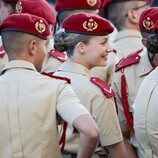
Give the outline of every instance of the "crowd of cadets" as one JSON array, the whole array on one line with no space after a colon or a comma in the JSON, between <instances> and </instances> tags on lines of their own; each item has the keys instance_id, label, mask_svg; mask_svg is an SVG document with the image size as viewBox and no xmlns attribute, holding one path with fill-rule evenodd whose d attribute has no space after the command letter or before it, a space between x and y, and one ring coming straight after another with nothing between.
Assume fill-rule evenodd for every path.
<instances>
[{"instance_id":1,"label":"crowd of cadets","mask_svg":"<svg viewBox=\"0 0 158 158\"><path fill-rule=\"evenodd\" d=\"M158 158L158 123L157 118L158 110L157 106L158 88L158 47L158 0L75 0L58 0L54 1L38 0L0 0L0 31L1 35L0 44L0 158L34 158L38 157L43 158L94 158Z\"/></svg>"}]
</instances>

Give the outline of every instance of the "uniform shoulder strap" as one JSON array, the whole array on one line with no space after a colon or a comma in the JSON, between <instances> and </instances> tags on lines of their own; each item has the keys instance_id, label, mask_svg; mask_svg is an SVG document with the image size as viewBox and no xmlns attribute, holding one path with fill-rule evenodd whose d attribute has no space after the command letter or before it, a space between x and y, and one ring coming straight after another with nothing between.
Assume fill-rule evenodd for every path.
<instances>
[{"instance_id":1,"label":"uniform shoulder strap","mask_svg":"<svg viewBox=\"0 0 158 158\"><path fill-rule=\"evenodd\" d=\"M107 84L107 83L96 77L92 77L91 76L90 81L96 85L101 89L103 93L107 98L114 97L115 95L111 87L109 87L111 86Z\"/></svg>"},{"instance_id":2,"label":"uniform shoulder strap","mask_svg":"<svg viewBox=\"0 0 158 158\"><path fill-rule=\"evenodd\" d=\"M40 73L47 76L48 76L52 78L53 78L66 81L67 83L71 84L71 80L69 78L65 77L57 76L53 75L54 72L47 72L49 73L45 72Z\"/></svg>"},{"instance_id":3,"label":"uniform shoulder strap","mask_svg":"<svg viewBox=\"0 0 158 158\"><path fill-rule=\"evenodd\" d=\"M141 57L140 54L141 51L142 53L143 47L142 49L137 51L130 54L126 57L122 58L116 65L115 72L116 72L122 69L123 68L125 68L131 65L138 63Z\"/></svg>"},{"instance_id":4,"label":"uniform shoulder strap","mask_svg":"<svg viewBox=\"0 0 158 158\"><path fill-rule=\"evenodd\" d=\"M5 51L3 46L0 46L0 58L3 58L5 54Z\"/></svg>"},{"instance_id":5,"label":"uniform shoulder strap","mask_svg":"<svg viewBox=\"0 0 158 158\"><path fill-rule=\"evenodd\" d=\"M64 53L57 50L51 50L49 53L50 55L62 62L63 62L67 59L67 55Z\"/></svg>"}]
</instances>

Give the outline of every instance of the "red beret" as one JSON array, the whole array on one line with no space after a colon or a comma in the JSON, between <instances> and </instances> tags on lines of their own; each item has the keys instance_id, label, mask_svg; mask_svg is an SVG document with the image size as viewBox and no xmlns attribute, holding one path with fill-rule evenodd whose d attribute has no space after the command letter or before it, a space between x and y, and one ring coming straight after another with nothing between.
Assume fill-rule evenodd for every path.
<instances>
[{"instance_id":1,"label":"red beret","mask_svg":"<svg viewBox=\"0 0 158 158\"><path fill-rule=\"evenodd\" d=\"M139 26L141 31L144 31L149 33L153 33L154 26L158 19L158 7L153 7L148 9L147 9L143 11L140 17L139 22Z\"/></svg>"},{"instance_id":2,"label":"red beret","mask_svg":"<svg viewBox=\"0 0 158 158\"><path fill-rule=\"evenodd\" d=\"M112 26L109 21L104 18L103 18L98 15L94 15L94 14L79 12L81 13L75 13L68 17L63 21L62 26L65 30L67 32L75 33L80 34L97 35L95 36L103 35L107 35L113 32L114 28Z\"/></svg>"},{"instance_id":3,"label":"red beret","mask_svg":"<svg viewBox=\"0 0 158 158\"><path fill-rule=\"evenodd\" d=\"M16 12L19 13L27 13L42 17L46 19L48 23L54 25L56 17L55 18L55 13L53 9L49 3L45 0L19 0L19 1L16 5Z\"/></svg>"},{"instance_id":4,"label":"red beret","mask_svg":"<svg viewBox=\"0 0 158 158\"><path fill-rule=\"evenodd\" d=\"M111 4L123 2L134 1L147 1L145 0L104 0L103 6L102 4L104 10L106 10L109 5Z\"/></svg>"},{"instance_id":5,"label":"red beret","mask_svg":"<svg viewBox=\"0 0 158 158\"><path fill-rule=\"evenodd\" d=\"M26 14L14 14L10 15L6 18L5 18L3 22L0 26L0 30L1 32L8 31L13 31L22 32L34 35L38 37L43 39L47 39L47 35L48 37L50 34L49 24L47 22L44 18L29 14L25 13Z\"/></svg>"},{"instance_id":6,"label":"red beret","mask_svg":"<svg viewBox=\"0 0 158 158\"><path fill-rule=\"evenodd\" d=\"M158 31L158 20L155 24L154 29L154 33L157 33Z\"/></svg>"},{"instance_id":7,"label":"red beret","mask_svg":"<svg viewBox=\"0 0 158 158\"><path fill-rule=\"evenodd\" d=\"M87 10L91 9L93 10L96 9L100 9L101 7L101 1L99 0L75 0L75 3L74 0L56 0L55 9L59 12L66 10L70 10L85 9L89 9Z\"/></svg>"},{"instance_id":8,"label":"red beret","mask_svg":"<svg viewBox=\"0 0 158 158\"><path fill-rule=\"evenodd\" d=\"M4 2L9 3L15 3L19 1L17 0L3 0Z\"/></svg>"}]
</instances>

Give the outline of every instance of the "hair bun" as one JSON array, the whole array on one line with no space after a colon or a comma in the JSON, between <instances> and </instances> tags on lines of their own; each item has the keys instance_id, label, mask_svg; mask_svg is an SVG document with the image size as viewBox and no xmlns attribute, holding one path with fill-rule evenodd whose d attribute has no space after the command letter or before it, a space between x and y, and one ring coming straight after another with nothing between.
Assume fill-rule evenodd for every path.
<instances>
[{"instance_id":1,"label":"hair bun","mask_svg":"<svg viewBox=\"0 0 158 158\"><path fill-rule=\"evenodd\" d=\"M54 48L59 51L62 52L66 51L67 49L66 45L65 44L65 32L62 28L62 30L59 30L54 36Z\"/></svg>"}]
</instances>

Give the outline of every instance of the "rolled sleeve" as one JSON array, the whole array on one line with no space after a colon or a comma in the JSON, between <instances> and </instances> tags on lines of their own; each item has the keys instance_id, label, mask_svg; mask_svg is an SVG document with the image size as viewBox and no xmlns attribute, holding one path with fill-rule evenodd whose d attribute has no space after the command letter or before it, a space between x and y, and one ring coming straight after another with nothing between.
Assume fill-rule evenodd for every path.
<instances>
[{"instance_id":1,"label":"rolled sleeve","mask_svg":"<svg viewBox=\"0 0 158 158\"><path fill-rule=\"evenodd\" d=\"M73 123L75 119L76 119L82 115L90 115L86 108L82 105L72 89L69 85L68 85L64 87L60 93L58 97L57 106L57 111L60 116L67 122L68 122L69 126L72 126Z\"/></svg>"}]
</instances>

